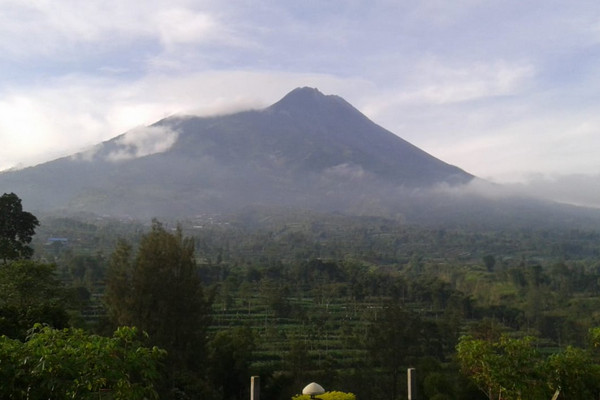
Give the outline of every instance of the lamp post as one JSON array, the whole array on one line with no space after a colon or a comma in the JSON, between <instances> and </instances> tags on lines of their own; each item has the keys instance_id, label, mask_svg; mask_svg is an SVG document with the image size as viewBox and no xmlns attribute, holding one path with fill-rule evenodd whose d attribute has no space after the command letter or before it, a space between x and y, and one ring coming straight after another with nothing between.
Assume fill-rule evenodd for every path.
<instances>
[{"instance_id":1,"label":"lamp post","mask_svg":"<svg viewBox=\"0 0 600 400\"><path fill-rule=\"evenodd\" d=\"M325 392L324 388L320 385L317 383L313 382L304 387L302 391L303 396L304 395L309 395L311 399L316 399L316 396L319 395L324 394Z\"/></svg>"}]
</instances>

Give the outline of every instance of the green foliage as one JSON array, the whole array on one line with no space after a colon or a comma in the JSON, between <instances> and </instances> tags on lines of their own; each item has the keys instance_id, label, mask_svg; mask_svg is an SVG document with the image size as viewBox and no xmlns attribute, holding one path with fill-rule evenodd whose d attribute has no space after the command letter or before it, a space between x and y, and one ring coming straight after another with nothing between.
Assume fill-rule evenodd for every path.
<instances>
[{"instance_id":1,"label":"green foliage","mask_svg":"<svg viewBox=\"0 0 600 400\"><path fill-rule=\"evenodd\" d=\"M303 382L309 379L309 373L315 369L315 365L310 356L310 347L306 342L298 340L290 340L290 349L286 355L285 362L285 367L295 379L293 380L299 385Z\"/></svg>"},{"instance_id":2,"label":"green foliage","mask_svg":"<svg viewBox=\"0 0 600 400\"><path fill-rule=\"evenodd\" d=\"M560 389L560 399L568 400L597 398L600 393L600 382L597 381L600 374L600 365L596 364L592 358L590 352L582 349L569 346L561 352L548 356L546 369L548 374L548 385L553 389Z\"/></svg>"},{"instance_id":3,"label":"green foliage","mask_svg":"<svg viewBox=\"0 0 600 400\"><path fill-rule=\"evenodd\" d=\"M487 270L489 271L493 271L496 261L494 256L490 254L486 254L482 259Z\"/></svg>"},{"instance_id":4,"label":"green foliage","mask_svg":"<svg viewBox=\"0 0 600 400\"><path fill-rule=\"evenodd\" d=\"M460 364L462 372L471 378L475 383L490 399L535 399L544 388L540 387L541 379L540 373L542 362L541 357L534 345L534 338L530 337L515 339L502 335L498 341L492 342L465 336L461 338L457 347L457 358Z\"/></svg>"},{"instance_id":5,"label":"green foliage","mask_svg":"<svg viewBox=\"0 0 600 400\"><path fill-rule=\"evenodd\" d=\"M457 356L462 372L466 375L491 399L547 399L556 391L560 391L560 398L567 400L591 398L597 398L600 393L600 385L597 380L600 375L600 366L595 361L590 351L570 346L559 352L543 357L535 347L535 339L531 337L515 339L503 334L498 341L488 341L465 336L461 338L457 348Z\"/></svg>"},{"instance_id":6,"label":"green foliage","mask_svg":"<svg viewBox=\"0 0 600 400\"><path fill-rule=\"evenodd\" d=\"M561 365L577 365L578 356L565 351L571 346L585 346L588 329L600 323L600 233L594 231L517 229L508 231L474 231L461 227L444 229L410 226L399 220L291 213L284 216L251 213L241 217L202 216L194 221L182 222L181 233L169 230L169 234L195 237L197 273L215 296L212 325L205 334L211 359L244 359L243 343L233 345L232 329L243 327L251 330L255 341L248 373L261 375L265 398L289 398L303 383L313 380L356 393L359 398L389 399L394 380L398 399L404 392L406 366L417 366L419 391L424 400L436 398L479 399L483 396L466 377L458 376L459 369L452 361L458 335L468 332L475 338L498 343L503 333L515 338L531 335L539 337L534 348L541 352L536 389L549 399L559 381L564 388L561 396L567 396L568 371L557 368ZM55 260L66 283L83 280L95 299L103 288L101 250L115 249L109 280L121 284L107 286L106 300L116 291L122 307L108 309L111 319L118 324L131 324L132 303L127 299L135 290L132 279L138 262L139 240L148 227L126 221L88 219L84 225L65 220L45 221L34 241L36 253ZM179 376L180 383L202 375L225 377L226 362L212 364L201 351L198 358L207 369ZM70 237L69 243L59 252L37 241L43 228L45 237ZM383 310L391 305L404 311L395 318L387 318ZM393 380L389 359L396 353L397 373ZM548 354L556 355L554 374L548 368ZM115 237L126 237L130 244L114 245ZM403 342L383 333L396 329ZM600 350L588 355L595 364L600 358ZM215 390L222 398L224 391L220 380ZM593 343L600 343L600 333L592 333ZM426 366L425 360L434 360L436 367ZM165 292L157 286L157 295L164 296ZM245 382L239 375L231 381ZM406 332L411 326L417 333ZM96 279L95 287L87 283Z\"/></svg>"},{"instance_id":7,"label":"green foliage","mask_svg":"<svg viewBox=\"0 0 600 400\"><path fill-rule=\"evenodd\" d=\"M356 396L352 393L348 392L334 391L329 391L315 397L320 400L356 400ZM292 400L311 400L311 397L308 395L296 395L292 397Z\"/></svg>"},{"instance_id":8,"label":"green foliage","mask_svg":"<svg viewBox=\"0 0 600 400\"><path fill-rule=\"evenodd\" d=\"M6 399L43 399L57 398L96 399L108 398L116 400L159 399L154 384L160 377L160 363L166 353L156 347L144 347L141 336L136 328L123 327L118 329L111 338L93 335L79 329L57 330L37 324L33 329L25 342L10 339L5 336L0 337L0 397Z\"/></svg>"},{"instance_id":9,"label":"green foliage","mask_svg":"<svg viewBox=\"0 0 600 400\"><path fill-rule=\"evenodd\" d=\"M142 237L136 255L132 258L131 247L121 242L113 254L107 277L105 302L115 325L123 324L135 326L147 332L152 342L168 351L168 359L169 371L176 375L180 374L202 376L201 372L206 366L206 336L210 320L210 305L205 297L194 259L194 244L191 239L183 237L181 229L173 233L168 231L159 223L155 221L150 232ZM180 379L172 376L172 382Z\"/></svg>"},{"instance_id":10,"label":"green foliage","mask_svg":"<svg viewBox=\"0 0 600 400\"><path fill-rule=\"evenodd\" d=\"M111 257L109 267L106 276L106 286L104 294L104 302L107 306L107 312L109 318L115 326L126 325L132 323L134 318L132 314L131 305L133 296L132 289L133 270L132 257L132 246L124 240L120 240L117 244Z\"/></svg>"},{"instance_id":11,"label":"green foliage","mask_svg":"<svg viewBox=\"0 0 600 400\"><path fill-rule=\"evenodd\" d=\"M222 395L222 400L236 399L246 397L248 385L249 370L252 359L252 355L255 348L255 338L252 330L248 327L237 327L226 331L222 331L217 333L209 344L210 351L208 360L209 370L209 374L211 381L215 387Z\"/></svg>"},{"instance_id":12,"label":"green foliage","mask_svg":"<svg viewBox=\"0 0 600 400\"><path fill-rule=\"evenodd\" d=\"M593 327L595 328L591 328L589 332L589 336L591 344L594 348L599 348L600 346L600 327Z\"/></svg>"},{"instance_id":13,"label":"green foliage","mask_svg":"<svg viewBox=\"0 0 600 400\"><path fill-rule=\"evenodd\" d=\"M372 319L367 332L366 344L368 354L374 367L382 369L382 373L389 376L389 384L384 386L391 399L396 399L399 393L399 386L407 368L415 365L418 359L427 356L443 358L443 353L440 348L443 337L439 332L436 324L426 322L415 313L403 307L393 303L386 303L376 310L376 316Z\"/></svg>"},{"instance_id":14,"label":"green foliage","mask_svg":"<svg viewBox=\"0 0 600 400\"><path fill-rule=\"evenodd\" d=\"M27 331L35 323L44 323L56 328L62 328L67 326L69 319L67 312L68 298L68 292L56 278L54 266L40 263L29 260L10 261L0 267L0 333L9 337L23 340L26 336Z\"/></svg>"},{"instance_id":15,"label":"green foliage","mask_svg":"<svg viewBox=\"0 0 600 400\"><path fill-rule=\"evenodd\" d=\"M5 264L7 260L12 260L20 258L30 258L33 253L33 249L28 245L31 241L39 222L35 216L28 212L23 211L20 197L13 193L8 194L6 193L0 196L0 258Z\"/></svg>"}]
</instances>

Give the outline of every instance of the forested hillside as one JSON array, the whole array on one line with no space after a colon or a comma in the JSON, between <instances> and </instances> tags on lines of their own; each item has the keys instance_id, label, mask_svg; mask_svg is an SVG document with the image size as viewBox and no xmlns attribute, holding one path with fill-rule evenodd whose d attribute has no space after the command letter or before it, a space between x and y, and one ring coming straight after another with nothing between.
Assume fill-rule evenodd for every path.
<instances>
[{"instance_id":1,"label":"forested hillside","mask_svg":"<svg viewBox=\"0 0 600 400\"><path fill-rule=\"evenodd\" d=\"M328 389L355 393L359 398L386 399L405 398L406 368L417 367L420 391L425 399L474 399L486 396L455 356L459 338L471 337L493 343L505 335L518 341L534 335L543 354L561 353L572 347L587 349L590 330L600 325L600 232L592 230L541 230L517 229L506 231L427 228L407 224L401 220L289 211L285 213L198 216L195 220L162 223L159 228L193 241L194 258L204 295L211 306L207 346L201 369L214 387L209 393L223 399L245 398L250 375L261 375L265 397L285 399L300 391L305 384L315 380ZM33 243L36 258L55 264L59 279L80 294L78 325L101 333L112 330L105 298L109 268L119 251L126 251L135 268L140 242L156 229L156 225L117 220L56 218L44 218ZM554 391L550 377L539 376L542 397ZM181 292L162 293L165 298L178 297Z\"/></svg>"}]
</instances>

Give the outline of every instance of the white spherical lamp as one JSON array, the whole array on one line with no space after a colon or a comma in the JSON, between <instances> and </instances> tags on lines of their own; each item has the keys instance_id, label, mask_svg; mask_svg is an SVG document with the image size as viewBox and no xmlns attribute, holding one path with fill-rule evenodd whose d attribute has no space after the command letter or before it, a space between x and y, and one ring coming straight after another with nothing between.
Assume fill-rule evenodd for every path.
<instances>
[{"instance_id":1,"label":"white spherical lamp","mask_svg":"<svg viewBox=\"0 0 600 400\"><path fill-rule=\"evenodd\" d=\"M312 398L315 398L315 396L323 394L325 391L323 387L317 383L313 382L309 384L302 390L302 395L308 395Z\"/></svg>"}]
</instances>

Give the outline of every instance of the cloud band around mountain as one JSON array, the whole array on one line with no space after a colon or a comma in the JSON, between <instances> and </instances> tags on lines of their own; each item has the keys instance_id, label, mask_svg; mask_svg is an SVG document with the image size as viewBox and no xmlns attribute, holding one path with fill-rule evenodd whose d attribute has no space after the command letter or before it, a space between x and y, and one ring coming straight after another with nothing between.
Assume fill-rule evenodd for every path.
<instances>
[{"instance_id":1,"label":"cloud band around mountain","mask_svg":"<svg viewBox=\"0 0 600 400\"><path fill-rule=\"evenodd\" d=\"M106 156L106 160L115 162L133 159L164 152L171 148L177 140L179 133L167 126L152 126L148 127L142 127L136 128L126 133L117 140L117 149L113 150Z\"/></svg>"}]
</instances>

